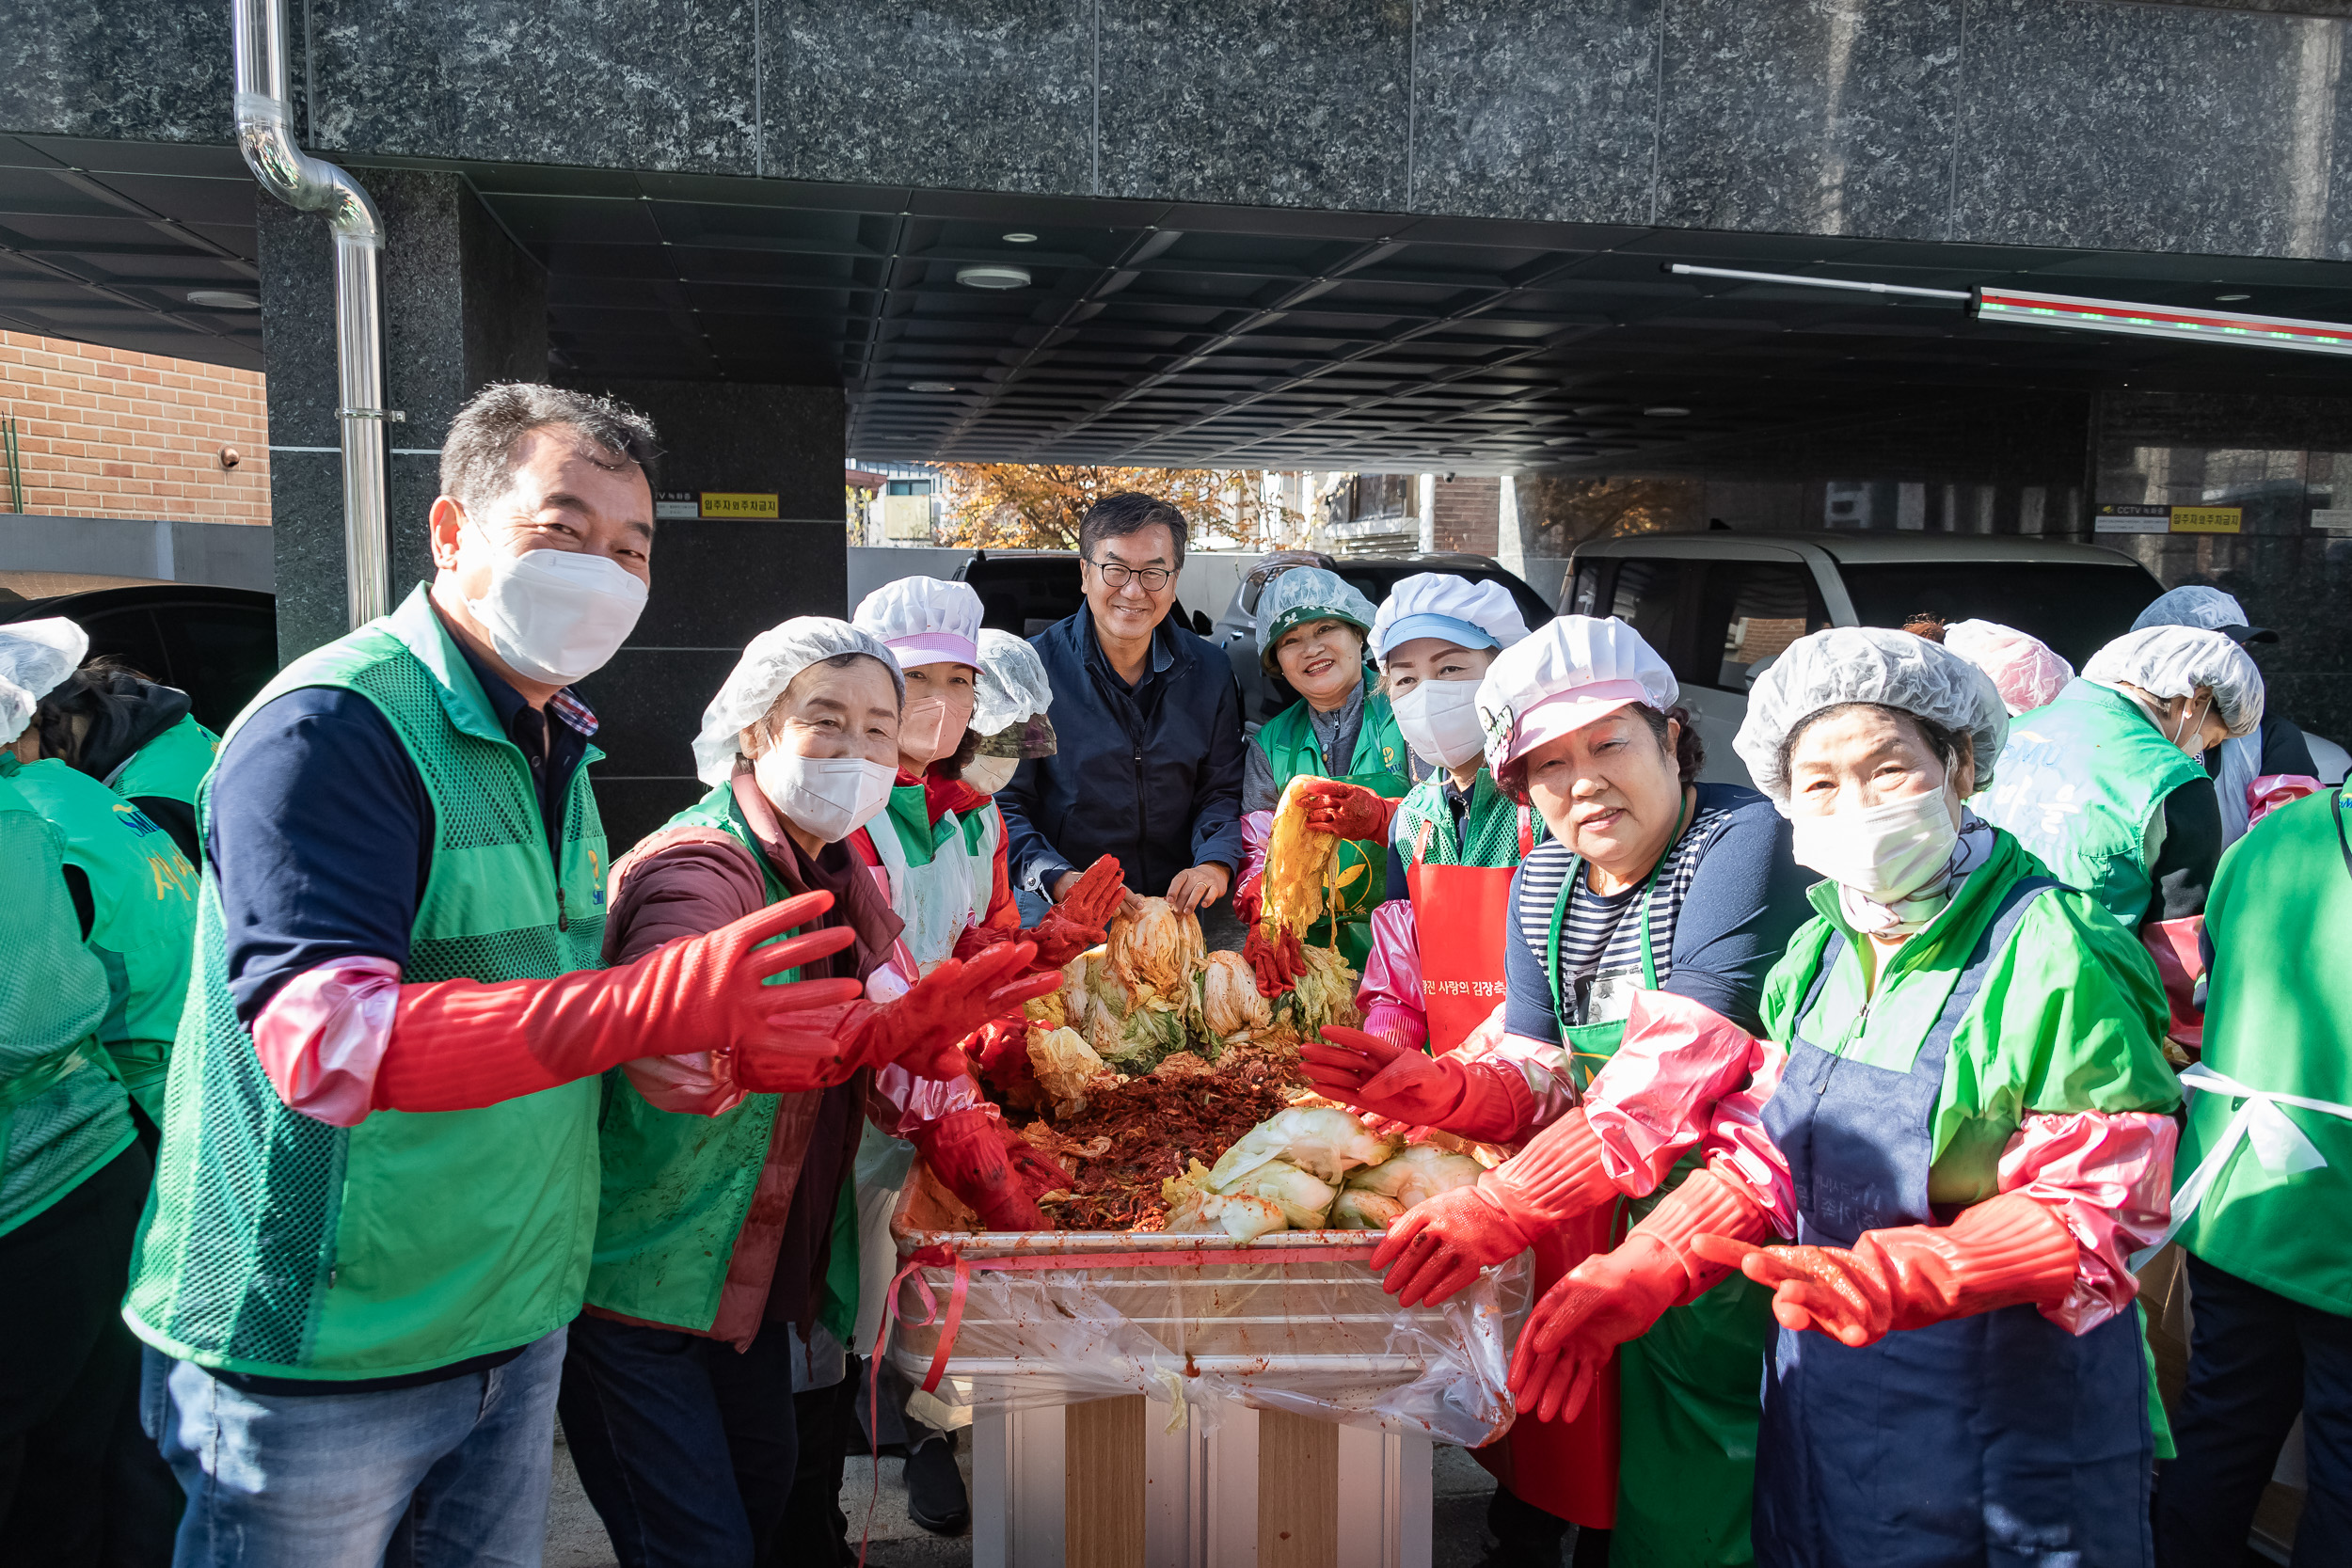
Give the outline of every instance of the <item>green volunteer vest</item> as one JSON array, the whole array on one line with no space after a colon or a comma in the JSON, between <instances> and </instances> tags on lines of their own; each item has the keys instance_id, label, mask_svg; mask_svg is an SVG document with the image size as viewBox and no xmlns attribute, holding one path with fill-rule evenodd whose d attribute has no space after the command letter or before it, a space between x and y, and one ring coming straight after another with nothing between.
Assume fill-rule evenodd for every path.
<instances>
[{"instance_id":1,"label":"green volunteer vest","mask_svg":"<svg viewBox=\"0 0 2352 1568\"><path fill-rule=\"evenodd\" d=\"M1500 791L1489 770L1482 766L1472 786L1470 807L1457 843L1451 812L1444 799L1445 774L1414 784L1402 800L1391 827L1391 841L1406 864L1495 868L1516 867L1520 862L1520 809ZM1550 837L1540 814L1527 812L1531 848Z\"/></svg>"},{"instance_id":2,"label":"green volunteer vest","mask_svg":"<svg viewBox=\"0 0 2352 1568\"><path fill-rule=\"evenodd\" d=\"M36 1217L130 1146L135 1135L125 1093L96 1033L109 1005L105 975L81 941L78 922L62 878L63 837L13 783L22 770L12 752L0 748L0 862L9 877L38 879L8 888L11 918L0 924L0 1236Z\"/></svg>"},{"instance_id":3,"label":"green volunteer vest","mask_svg":"<svg viewBox=\"0 0 2352 1568\"><path fill-rule=\"evenodd\" d=\"M715 1322L732 1254L757 1186L782 1096L754 1095L715 1117L672 1113L650 1106L620 1069L608 1073L600 1128L601 1184L594 1254L586 1291L587 1303L609 1311L704 1332ZM730 784L722 784L666 825L713 828L741 842L760 867L769 903L791 895L762 853L734 802ZM771 984L799 976L797 969L771 979Z\"/></svg>"},{"instance_id":4,"label":"green volunteer vest","mask_svg":"<svg viewBox=\"0 0 2352 1568\"><path fill-rule=\"evenodd\" d=\"M1993 786L1970 802L1985 819L2009 831L2059 879L2090 895L2129 930L2137 932L2154 892L2146 852L2147 831L2169 793L2203 774L2201 767L2166 739L2129 699L2111 689L2077 678L2050 704L2012 720Z\"/></svg>"},{"instance_id":5,"label":"green volunteer vest","mask_svg":"<svg viewBox=\"0 0 2352 1568\"><path fill-rule=\"evenodd\" d=\"M1268 758L1277 793L1300 775L1335 778L1392 800L1405 796L1413 786L1408 775L1409 752L1385 694L1367 691L1354 748L1344 772L1335 772L1313 731L1311 707L1302 698L1261 727L1254 740ZM1386 845L1343 839L1340 844L1332 870L1331 911L1306 933L1308 942L1328 945L1333 940L1332 920L1340 922L1339 944L1350 966L1360 970L1369 951L1369 914L1390 895L1386 884Z\"/></svg>"},{"instance_id":6,"label":"green volunteer vest","mask_svg":"<svg viewBox=\"0 0 2352 1568\"><path fill-rule=\"evenodd\" d=\"M2204 1025L2202 1065L2245 1087L2346 1107L2352 1099L2352 967L2345 958L2352 946L2352 811L2337 791L2297 801L2270 814L2225 854L2204 915L2215 951ZM2282 1117L2309 1141L2310 1151L2296 1150L2273 1123L2232 1142L2227 1132L2247 1101L2227 1092L2201 1089L2193 1098L2175 1164L2176 1193L2212 1154L2221 1156L2217 1173L2176 1237L2185 1249L2219 1269L2325 1312L2352 1315L2352 1120L2307 1106L2271 1102L2263 1117Z\"/></svg>"},{"instance_id":7,"label":"green volunteer vest","mask_svg":"<svg viewBox=\"0 0 2352 1568\"><path fill-rule=\"evenodd\" d=\"M163 797L194 806L199 786L213 767L221 739L189 715L148 742L111 774L104 783L123 799Z\"/></svg>"},{"instance_id":8,"label":"green volunteer vest","mask_svg":"<svg viewBox=\"0 0 2352 1568\"><path fill-rule=\"evenodd\" d=\"M188 988L194 935L198 875L165 832L127 800L59 758L24 766L15 777L19 788L64 837L66 863L82 870L91 889L93 921L86 944L106 968L110 1004L99 1036L129 1093L146 1114L160 1125L170 1050Z\"/></svg>"},{"instance_id":9,"label":"green volunteer vest","mask_svg":"<svg viewBox=\"0 0 2352 1568\"><path fill-rule=\"evenodd\" d=\"M596 1213L598 1081L582 1080L483 1109L425 1115L377 1111L354 1129L334 1128L284 1107L265 1077L229 993L218 889L208 872L199 887L195 984L175 1048L156 1188L134 1255L126 1319L150 1345L208 1367L280 1376L359 1379L424 1370L527 1343L568 1323L581 1304ZM529 768L419 586L395 611L295 660L251 702L239 722L282 693L310 686L347 689L375 704L421 773L434 808L435 849L402 982L538 978L600 966L606 845L584 763L571 782L558 878Z\"/></svg>"}]
</instances>

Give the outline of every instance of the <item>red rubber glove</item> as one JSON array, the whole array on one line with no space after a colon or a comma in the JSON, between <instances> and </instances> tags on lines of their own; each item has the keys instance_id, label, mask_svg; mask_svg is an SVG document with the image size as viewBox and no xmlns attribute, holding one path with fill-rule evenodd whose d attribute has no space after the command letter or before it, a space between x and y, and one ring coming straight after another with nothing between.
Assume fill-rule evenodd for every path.
<instances>
[{"instance_id":1,"label":"red rubber glove","mask_svg":"<svg viewBox=\"0 0 2352 1568\"><path fill-rule=\"evenodd\" d=\"M374 1079L371 1107L418 1113L480 1108L588 1077L635 1058L709 1051L813 1088L845 1081L855 1072L828 1026L828 1014L862 990L854 979L807 980L771 986L767 977L831 957L855 940L845 926L761 945L829 910L832 895L819 892L788 898L704 935L671 942L626 966L496 984L459 980L401 986L390 1037Z\"/></svg>"},{"instance_id":2,"label":"red rubber glove","mask_svg":"<svg viewBox=\"0 0 2352 1568\"><path fill-rule=\"evenodd\" d=\"M1371 840L1386 844L1396 804L1369 789L1335 780L1322 779L1301 784L1296 799L1310 829L1351 840Z\"/></svg>"},{"instance_id":3,"label":"red rubber glove","mask_svg":"<svg viewBox=\"0 0 2352 1568\"><path fill-rule=\"evenodd\" d=\"M1966 1209L1950 1226L1912 1226L1867 1231L1851 1248L1795 1246L1752 1247L1708 1236L1700 1238L1696 1250L1710 1260L1740 1266L1749 1278L1774 1288L1773 1313L1790 1330L1817 1329L1851 1347L1865 1347L1888 1334L2015 1305L2052 1306L2065 1297L2075 1276L2079 1250L2072 1233L2050 1207L2023 1193L2010 1192Z\"/></svg>"},{"instance_id":4,"label":"red rubber glove","mask_svg":"<svg viewBox=\"0 0 2352 1568\"><path fill-rule=\"evenodd\" d=\"M1259 924L1263 913L1263 865L1257 875L1247 876L1236 881L1232 895L1234 917L1245 927L1253 927Z\"/></svg>"},{"instance_id":5,"label":"red rubber glove","mask_svg":"<svg viewBox=\"0 0 2352 1568\"><path fill-rule=\"evenodd\" d=\"M969 1073L970 1064L960 1046L964 1038L990 1020L1019 1012L1025 1001L1059 988L1057 972L1030 972L1036 950L1027 942L1005 942L970 960L948 958L938 964L905 994L889 1003L855 1002L830 1018L817 1016L835 1031L840 1056L853 1070L896 1062L918 1077L951 1079ZM734 1065L735 1081L753 1093L794 1092L818 1085L802 1082L769 1059L739 1055ZM826 1082L844 1082L846 1074Z\"/></svg>"},{"instance_id":6,"label":"red rubber glove","mask_svg":"<svg viewBox=\"0 0 2352 1568\"><path fill-rule=\"evenodd\" d=\"M972 1071L1003 1103L1020 1109L1034 1109L1044 1101L1026 1048L1028 1026L1025 1020L997 1020L989 1022L964 1042Z\"/></svg>"},{"instance_id":7,"label":"red rubber glove","mask_svg":"<svg viewBox=\"0 0 2352 1568\"><path fill-rule=\"evenodd\" d=\"M1107 921L1120 906L1125 895L1122 867L1115 856L1105 853L1091 864L1063 900L1052 908L1035 928L1022 933L1022 939L1033 942L1038 951L1037 963L1057 971L1084 951L1105 941Z\"/></svg>"},{"instance_id":8,"label":"red rubber glove","mask_svg":"<svg viewBox=\"0 0 2352 1568\"><path fill-rule=\"evenodd\" d=\"M1533 1097L1519 1074L1488 1059L1461 1060L1456 1053L1438 1058L1361 1030L1332 1026L1301 1046L1304 1071L1326 1097L1409 1126L1432 1126L1475 1141L1500 1143L1518 1141L1534 1111Z\"/></svg>"},{"instance_id":9,"label":"red rubber glove","mask_svg":"<svg viewBox=\"0 0 2352 1568\"><path fill-rule=\"evenodd\" d=\"M1013 1168L1033 1198L1057 1191L1066 1191L1073 1187L1075 1178L1056 1161L1025 1138L1009 1125L999 1122L997 1130Z\"/></svg>"},{"instance_id":10,"label":"red rubber glove","mask_svg":"<svg viewBox=\"0 0 2352 1568\"><path fill-rule=\"evenodd\" d=\"M1509 1382L1519 1412L1545 1421L1573 1419L1585 1401L1616 1347L1648 1330L1668 1307L1693 1299L1730 1273L1730 1265L1703 1256L1693 1243L1727 1233L1756 1239L1770 1234L1769 1213L1742 1182L1702 1168L1666 1196L1614 1251L1585 1259L1548 1291L1531 1314L1515 1351Z\"/></svg>"},{"instance_id":11,"label":"red rubber glove","mask_svg":"<svg viewBox=\"0 0 2352 1568\"><path fill-rule=\"evenodd\" d=\"M1258 990L1269 1000L1295 990L1296 979L1306 973L1299 936L1286 927L1269 939L1263 926L1251 925L1245 938L1244 956L1254 971Z\"/></svg>"},{"instance_id":12,"label":"red rubber glove","mask_svg":"<svg viewBox=\"0 0 2352 1568\"><path fill-rule=\"evenodd\" d=\"M1474 1185L1445 1192L1411 1209L1391 1225L1370 1262L1373 1268L1387 1271L1383 1287L1405 1307L1441 1303L1471 1282L1481 1269L1505 1262L1560 1226L1619 1195L1601 1164L1599 1141L1580 1109L1547 1128L1518 1155L1484 1174Z\"/></svg>"},{"instance_id":13,"label":"red rubber glove","mask_svg":"<svg viewBox=\"0 0 2352 1568\"><path fill-rule=\"evenodd\" d=\"M1039 1230L1047 1225L999 1132L1004 1125L992 1108L971 1106L956 1110L915 1130L912 1140L939 1180L979 1215L990 1230Z\"/></svg>"}]
</instances>

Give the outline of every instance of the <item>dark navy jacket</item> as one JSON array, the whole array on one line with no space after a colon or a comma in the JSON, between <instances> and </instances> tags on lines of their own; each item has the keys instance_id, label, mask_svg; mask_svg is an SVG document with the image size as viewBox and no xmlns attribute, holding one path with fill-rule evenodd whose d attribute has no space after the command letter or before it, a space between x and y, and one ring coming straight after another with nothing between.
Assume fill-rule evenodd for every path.
<instances>
[{"instance_id":1,"label":"dark navy jacket","mask_svg":"<svg viewBox=\"0 0 2352 1568\"><path fill-rule=\"evenodd\" d=\"M1083 868L1106 852L1120 859L1129 891L1147 895L1163 895L1173 876L1194 864L1217 862L1237 873L1243 863L1240 808L1245 761L1239 698L1228 658L1213 645L1168 619L1155 630L1144 677L1132 689L1120 680L1101 650L1089 609L1082 610L1030 640L1040 655L1054 692L1049 717L1060 749L1054 756L1022 762L1011 783L996 797L1008 830L1009 874L1016 889L1041 890L1067 870Z\"/></svg>"}]
</instances>

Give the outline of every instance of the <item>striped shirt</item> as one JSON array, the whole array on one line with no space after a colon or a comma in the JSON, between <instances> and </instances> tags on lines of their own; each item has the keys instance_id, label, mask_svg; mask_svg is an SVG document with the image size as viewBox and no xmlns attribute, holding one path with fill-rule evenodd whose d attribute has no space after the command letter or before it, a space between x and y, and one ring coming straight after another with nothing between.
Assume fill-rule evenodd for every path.
<instances>
[{"instance_id":1,"label":"striped shirt","mask_svg":"<svg viewBox=\"0 0 2352 1568\"><path fill-rule=\"evenodd\" d=\"M1788 825L1757 791L1727 784L1697 784L1692 820L1671 849L1648 892L1651 951L1659 988L1699 1002L1744 1027L1754 1028L1763 978L1798 926L1812 914L1804 891L1816 879L1790 859ZM1556 1012L1543 969L1553 905L1576 858L1564 844L1549 840L1530 853L1513 882L1513 939L1506 943L1506 1031L1534 1039L1558 1042L1563 1027L1623 1018L1630 1000L1623 990L1642 984L1640 940L1642 886L1603 897L1580 878L1563 921L1559 975L1565 1016ZM1608 977L1606 1006L1592 1006L1596 977Z\"/></svg>"}]
</instances>

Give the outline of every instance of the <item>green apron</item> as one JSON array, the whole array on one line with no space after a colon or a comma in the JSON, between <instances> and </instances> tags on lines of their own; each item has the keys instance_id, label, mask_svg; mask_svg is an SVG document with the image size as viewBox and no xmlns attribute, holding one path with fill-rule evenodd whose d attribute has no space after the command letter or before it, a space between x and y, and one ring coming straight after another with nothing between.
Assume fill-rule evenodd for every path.
<instances>
[{"instance_id":1,"label":"green apron","mask_svg":"<svg viewBox=\"0 0 2352 1568\"><path fill-rule=\"evenodd\" d=\"M1763 1355L1773 1335L1770 1291L1736 1273L1692 1301L1668 1309L1646 1334L1619 1347L1619 1486L1611 1549L1612 1568L1695 1568L1749 1563L1754 1556L1749 1534ZM1623 1015L1607 1022L1561 1028L1580 1096L1622 1041ZM1581 857L1573 861L1552 911L1547 944L1547 974L1557 1016L1565 1017L1559 979L1559 944L1566 911L1583 868ZM1682 822L1640 893L1642 990L1658 989L1649 919L1655 882L1687 825ZM1625 1202L1622 1224L1638 1223L1700 1164L1695 1152L1683 1158L1648 1197Z\"/></svg>"},{"instance_id":2,"label":"green apron","mask_svg":"<svg viewBox=\"0 0 2352 1568\"><path fill-rule=\"evenodd\" d=\"M1313 731L1308 704L1301 699L1261 728L1255 741L1268 757L1278 792L1298 776L1330 777L1371 791L1386 800L1400 800L1414 786L1406 772L1407 751L1386 697L1368 690L1347 774L1332 775ZM1360 974L1370 951L1369 921L1372 911L1391 895L1386 884L1387 845L1373 840L1342 840L1333 866L1329 912L1310 928L1303 941L1312 945L1333 945L1335 918L1339 924L1335 942L1349 966Z\"/></svg>"}]
</instances>

